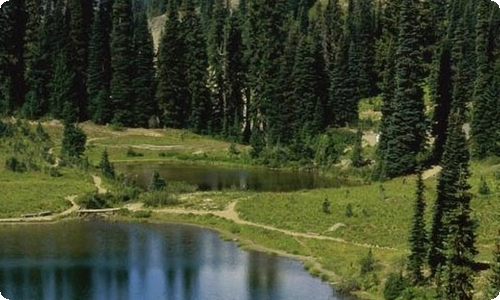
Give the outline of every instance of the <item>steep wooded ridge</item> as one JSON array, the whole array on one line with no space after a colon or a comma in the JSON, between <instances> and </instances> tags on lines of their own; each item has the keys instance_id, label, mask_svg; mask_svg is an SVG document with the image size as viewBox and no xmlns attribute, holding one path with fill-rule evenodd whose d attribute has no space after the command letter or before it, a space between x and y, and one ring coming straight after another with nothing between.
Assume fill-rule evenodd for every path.
<instances>
[{"instance_id":1,"label":"steep wooded ridge","mask_svg":"<svg viewBox=\"0 0 500 300\"><path fill-rule=\"evenodd\" d=\"M38 120L48 118L65 120L61 154L79 163L86 148L86 136L78 123L88 121L113 128L134 127L180 129L233 142L230 153L237 156L236 143L250 144L249 157L254 162L274 167L286 164L328 169L339 163L346 150L352 153L351 164L366 180L381 179L379 192L385 202L384 180L417 173L415 204L407 267L386 280L386 299L436 297L440 299L471 299L486 292L475 293L473 279L479 266L475 263L477 222L473 217L471 188L469 184L471 159L496 159L500 154L500 8L490 0L346 0L274 0L152 0L148 1L116 0L85 1L77 0L10 0L0 8L0 115L21 119ZM430 226L426 225L423 170L436 164L440 167ZM32 167L28 155L25 162L17 159L19 145L5 143L10 152L5 165L14 172ZM363 158L363 132L366 128L376 132L377 147L370 159ZM30 137L28 126L14 122L15 126L2 122L0 135L18 134ZM432 287L434 294L419 294L410 285ZM361 273L368 274L374 269L371 252ZM497 273L490 281L491 291L500 289ZM486 181L481 178L481 193L490 193ZM34 144L44 136L40 126L38 136L32 134ZM51 165L46 167L48 174L57 175Z\"/></svg>"},{"instance_id":2,"label":"steep wooded ridge","mask_svg":"<svg viewBox=\"0 0 500 300\"><path fill-rule=\"evenodd\" d=\"M446 140L448 119L454 98L463 97L466 121L471 123L471 149L474 156L480 158L497 154L499 73L499 9L490 1L418 1L376 1L370 0L332 1L236 1L154 0L150 1L108 0L97 1L15 0L2 5L0 40L0 113L34 119L47 117L130 127L157 127L186 128L198 133L218 136L234 141L252 144L254 156L266 160L297 161L307 164L326 165L336 161L331 129L348 126L377 127L381 135L377 161L379 177L392 177L414 173L418 154L424 156L425 163L436 164L440 162ZM360 99L378 99L381 120L366 119L359 114Z\"/></svg>"}]
</instances>

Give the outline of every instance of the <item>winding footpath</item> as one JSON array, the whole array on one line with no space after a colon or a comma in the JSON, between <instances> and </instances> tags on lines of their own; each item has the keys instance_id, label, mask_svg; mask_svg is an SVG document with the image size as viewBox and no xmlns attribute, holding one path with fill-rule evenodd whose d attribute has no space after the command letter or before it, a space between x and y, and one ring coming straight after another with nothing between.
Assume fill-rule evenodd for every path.
<instances>
[{"instance_id":1,"label":"winding footpath","mask_svg":"<svg viewBox=\"0 0 500 300\"><path fill-rule=\"evenodd\" d=\"M332 241L335 242L348 244L366 248L372 248L396 251L396 248L361 243L351 242L340 238L336 238L328 236L311 233L304 233L275 227L259 223L248 221L240 218L235 208L238 201L237 199L227 206L225 210L221 211L188 210L182 209L169 208L152 210L153 212L158 213L181 214L208 215L212 215L232 221L237 224L252 226L268 230L282 233L293 237Z\"/></svg>"},{"instance_id":2,"label":"winding footpath","mask_svg":"<svg viewBox=\"0 0 500 300\"><path fill-rule=\"evenodd\" d=\"M52 222L57 220L68 216L80 210L80 206L75 203L75 199L79 196L77 195L71 195L64 198L71 204L70 208L62 212L56 214L45 216L37 216L26 218L22 217L16 218L0 218L0 223L31 223ZM98 176L92 174L93 181L98 193L98 194L102 194L107 193L107 189L102 186L102 179Z\"/></svg>"}]
</instances>

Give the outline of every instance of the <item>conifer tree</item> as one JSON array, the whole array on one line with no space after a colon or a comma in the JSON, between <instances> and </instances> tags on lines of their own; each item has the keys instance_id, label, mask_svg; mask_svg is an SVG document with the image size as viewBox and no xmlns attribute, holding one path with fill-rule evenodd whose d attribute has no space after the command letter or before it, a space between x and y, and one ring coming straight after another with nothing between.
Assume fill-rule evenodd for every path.
<instances>
[{"instance_id":1,"label":"conifer tree","mask_svg":"<svg viewBox=\"0 0 500 300\"><path fill-rule=\"evenodd\" d=\"M158 172L159 171L154 170L153 173L151 181L149 186L149 190L152 191L157 191L165 189L167 185L166 182L161 176Z\"/></svg>"},{"instance_id":2,"label":"conifer tree","mask_svg":"<svg viewBox=\"0 0 500 300\"><path fill-rule=\"evenodd\" d=\"M187 93L187 87L185 67L185 55L186 49L185 42L180 33L180 23L178 17L177 6L175 6L175 2L171 0L167 11L167 17L163 31L158 51L157 66L158 66L157 75L157 80L158 84L156 94L156 99L162 114L161 118L164 125L168 127L181 128L187 126L187 121L189 114L190 103Z\"/></svg>"},{"instance_id":3,"label":"conifer tree","mask_svg":"<svg viewBox=\"0 0 500 300\"><path fill-rule=\"evenodd\" d=\"M243 21L240 11L231 14L226 20L224 31L225 37L227 41L226 50L226 58L225 62L226 68L226 87L225 91L227 95L225 99L226 103L224 107L224 116L222 124L222 131L224 136L231 137L237 140L241 140L241 131L244 120L243 111L243 93L245 86L244 82L245 76L245 66L243 60L243 55L242 32L239 24Z\"/></svg>"},{"instance_id":4,"label":"conifer tree","mask_svg":"<svg viewBox=\"0 0 500 300\"><path fill-rule=\"evenodd\" d=\"M434 110L432 122L432 134L435 138L433 148L432 161L433 165L439 163L442 157L446 140L446 134L452 99L452 67L450 43L448 38L444 38L439 45L436 55L434 56L433 65L431 72L430 82L431 98L434 104Z\"/></svg>"},{"instance_id":5,"label":"conifer tree","mask_svg":"<svg viewBox=\"0 0 500 300\"><path fill-rule=\"evenodd\" d=\"M286 37L283 33L283 24L285 17L283 13L285 5L284 0L273 1L258 0L247 3L247 16L244 30L245 58L248 64L247 77L247 85L249 90L248 109L249 117L248 121L253 124L253 130L260 126L265 134L266 144L275 144L279 137L268 131L276 125L275 123L280 121L279 106L275 102L280 92L279 81L275 73L279 68L279 58L282 53L282 46Z\"/></svg>"},{"instance_id":6,"label":"conifer tree","mask_svg":"<svg viewBox=\"0 0 500 300\"><path fill-rule=\"evenodd\" d=\"M48 86L51 76L50 71L51 67L49 54L46 52L47 34L47 17L40 25L38 34L35 41L32 41L30 48L31 56L29 69L26 70L26 81L28 89L23 107L23 115L28 118L33 119L39 118L46 114L48 110Z\"/></svg>"},{"instance_id":7,"label":"conifer tree","mask_svg":"<svg viewBox=\"0 0 500 300\"><path fill-rule=\"evenodd\" d=\"M460 202L469 201L463 194L468 190L464 184L468 177L469 155L466 145L465 134L462 129L464 109L454 100L452 111L450 117L446 143L441 165L442 169L438 176L437 191L437 197L433 209L432 225L430 236L430 246L428 260L432 275L435 275L439 267L444 267L446 260L445 253L447 249L445 244L450 232L445 220L450 217L451 212L455 210ZM458 194L463 190L462 194ZM465 206L464 209L469 209Z\"/></svg>"},{"instance_id":8,"label":"conifer tree","mask_svg":"<svg viewBox=\"0 0 500 300\"><path fill-rule=\"evenodd\" d=\"M488 277L488 284L489 282L488 289L487 293L488 295L488 299L497 297L500 290L500 232L499 230L497 237L493 254L493 260L490 264L490 273Z\"/></svg>"},{"instance_id":9,"label":"conifer tree","mask_svg":"<svg viewBox=\"0 0 500 300\"><path fill-rule=\"evenodd\" d=\"M351 12L353 15L351 19L353 23L350 27L353 46L350 56L351 63L354 67L351 68L351 74L354 70L357 74L355 80L356 92L355 94L358 99L370 97L375 94L375 88L376 78L374 70L375 56L375 40L376 36L373 4L373 0L358 0L353 2L354 6Z\"/></svg>"},{"instance_id":10,"label":"conifer tree","mask_svg":"<svg viewBox=\"0 0 500 300\"><path fill-rule=\"evenodd\" d=\"M75 86L76 92L75 94L77 107L79 112L79 119L83 120L87 118L87 98L86 75L88 63L88 55L89 31L87 27L91 26L91 15L87 17L88 11L83 11L88 9L89 1L72 0L68 0L67 6L67 10L69 14L69 38L68 53L71 53L71 60L68 60L68 63L75 73ZM90 8L92 12L92 3Z\"/></svg>"},{"instance_id":11,"label":"conifer tree","mask_svg":"<svg viewBox=\"0 0 500 300\"><path fill-rule=\"evenodd\" d=\"M184 38L186 48L185 58L188 63L186 66L186 72L187 88L190 104L189 126L195 133L207 133L209 125L209 119L211 115L211 106L209 96L209 91L206 86L208 62L207 59L205 36L202 29L200 18L196 12L193 0L184 0L181 9L182 18L181 27L181 33Z\"/></svg>"},{"instance_id":12,"label":"conifer tree","mask_svg":"<svg viewBox=\"0 0 500 300\"><path fill-rule=\"evenodd\" d=\"M445 219L448 234L445 245L445 254L446 262L444 266L443 279L442 298L448 300L456 299L473 300L474 290L473 284L474 282L474 272L473 268L474 264L474 258L477 253L475 246L476 235L475 232L476 225L469 215L471 211L470 206L471 195L469 192L470 187L467 182L469 175L467 170L460 170L459 180L456 183L455 197L457 202L457 206L451 210Z\"/></svg>"},{"instance_id":13,"label":"conifer tree","mask_svg":"<svg viewBox=\"0 0 500 300\"><path fill-rule=\"evenodd\" d=\"M497 147L498 136L496 133L496 125L498 121L496 112L498 111L498 101L494 96L490 94L495 79L491 76L493 63L490 59L492 56L489 47L490 11L493 9L488 1L478 1L477 8L476 41L476 47L475 51L476 57L476 77L474 85L474 101L471 124L472 144L472 153L474 157L482 159L497 152Z\"/></svg>"},{"instance_id":14,"label":"conifer tree","mask_svg":"<svg viewBox=\"0 0 500 300\"><path fill-rule=\"evenodd\" d=\"M61 50L54 63L54 76L49 85L50 93L50 111L53 118L60 118L64 117L63 111L66 104L70 104L69 107L77 112L78 107L76 102L75 73L69 66L69 65L66 53ZM77 117L78 113L76 113Z\"/></svg>"},{"instance_id":15,"label":"conifer tree","mask_svg":"<svg viewBox=\"0 0 500 300\"><path fill-rule=\"evenodd\" d=\"M110 162L108 153L106 149L105 148L101 155L100 168L103 175L103 176L109 179L114 179L115 177L115 172L114 167Z\"/></svg>"},{"instance_id":16,"label":"conifer tree","mask_svg":"<svg viewBox=\"0 0 500 300\"><path fill-rule=\"evenodd\" d=\"M25 0L20 0L16 1L8 1L2 4L0 11L0 39L2 42L0 46L0 113L10 114L20 109L23 104L26 91L24 73L24 63L25 49L24 45L26 30L27 16L25 4Z\"/></svg>"},{"instance_id":17,"label":"conifer tree","mask_svg":"<svg viewBox=\"0 0 500 300\"><path fill-rule=\"evenodd\" d=\"M227 78L228 58L228 36L226 32L229 28L226 27L226 20L230 14L225 0L216 0L214 5L212 17L207 36L207 50L209 69L208 80L211 92L211 102L212 110L210 131L215 134L222 132L223 123L227 122L227 85L230 78Z\"/></svg>"},{"instance_id":18,"label":"conifer tree","mask_svg":"<svg viewBox=\"0 0 500 300\"><path fill-rule=\"evenodd\" d=\"M306 35L301 37L296 51L295 62L291 76L292 88L292 92L289 97L292 97L291 102L295 104L294 107L297 128L296 134L301 134L305 137L310 137L316 132L318 132L319 127L315 118L314 113L317 101L318 101L315 91L314 64L314 58L311 52L312 43L310 37Z\"/></svg>"},{"instance_id":19,"label":"conifer tree","mask_svg":"<svg viewBox=\"0 0 500 300\"><path fill-rule=\"evenodd\" d=\"M149 119L156 114L157 108L156 102L154 97L156 85L155 78L154 57L154 53L152 37L148 26L146 16L144 12L141 12L137 18L137 22L134 33L135 67L135 74L133 82L135 101L134 113L135 123L134 125L147 128Z\"/></svg>"},{"instance_id":20,"label":"conifer tree","mask_svg":"<svg viewBox=\"0 0 500 300\"><path fill-rule=\"evenodd\" d=\"M413 284L418 284L422 283L424 279L423 272L423 268L426 261L426 255L428 242L427 237L427 233L425 227L425 206L426 206L424 194L425 186L422 177L422 171L418 169L417 175L416 190L412 228L411 228L409 241L410 243L410 254L408 258L408 272L411 279L410 279Z\"/></svg>"},{"instance_id":21,"label":"conifer tree","mask_svg":"<svg viewBox=\"0 0 500 300\"><path fill-rule=\"evenodd\" d=\"M111 1L101 1L98 10L96 10L92 28L92 33L89 48L89 63L87 77L87 88L89 105L88 110L90 119L97 124L105 124L111 121L112 115L112 105L110 97L111 64L110 49L111 15Z\"/></svg>"},{"instance_id":22,"label":"conifer tree","mask_svg":"<svg viewBox=\"0 0 500 300\"><path fill-rule=\"evenodd\" d=\"M111 36L111 58L112 76L110 88L113 110L114 114L112 120L113 123L125 126L133 126L134 93L133 89L134 59L134 51L132 47L133 43L133 18L130 0L115 0L113 4L113 13L112 22L113 26Z\"/></svg>"},{"instance_id":23,"label":"conifer tree","mask_svg":"<svg viewBox=\"0 0 500 300\"><path fill-rule=\"evenodd\" d=\"M419 36L417 19L419 0L402 1L400 12L398 42L396 53L397 61L395 71L395 92L391 107L392 113L390 119L391 132L387 138L385 170L388 177L393 177L411 173L415 171L416 163L416 157L422 148L425 138L425 132L426 128L424 111L423 92L420 85L421 79L421 54L418 36Z\"/></svg>"},{"instance_id":24,"label":"conifer tree","mask_svg":"<svg viewBox=\"0 0 500 300\"><path fill-rule=\"evenodd\" d=\"M395 81L396 56L398 29L400 0L388 1L380 19L380 25L382 34L377 43L376 69L380 70L378 76L381 80L379 87L383 101L381 109L382 116L379 128L380 136L376 151L378 159L376 169L377 177L382 178L386 177L385 167L387 160L387 143L391 136L393 108L392 107L394 99Z\"/></svg>"},{"instance_id":25,"label":"conifer tree","mask_svg":"<svg viewBox=\"0 0 500 300\"><path fill-rule=\"evenodd\" d=\"M78 159L81 157L85 150L86 136L82 129L76 125L72 123L65 123L61 147L61 152L62 156L71 160Z\"/></svg>"}]
</instances>

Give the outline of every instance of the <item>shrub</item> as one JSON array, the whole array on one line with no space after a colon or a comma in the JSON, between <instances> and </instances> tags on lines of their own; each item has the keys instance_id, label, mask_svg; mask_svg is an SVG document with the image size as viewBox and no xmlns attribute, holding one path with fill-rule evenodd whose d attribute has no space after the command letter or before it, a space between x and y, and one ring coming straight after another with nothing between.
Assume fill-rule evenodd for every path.
<instances>
[{"instance_id":1,"label":"shrub","mask_svg":"<svg viewBox=\"0 0 500 300\"><path fill-rule=\"evenodd\" d=\"M353 216L354 216L352 205L351 203L348 203L346 207L345 214L345 216L349 218Z\"/></svg>"},{"instance_id":2,"label":"shrub","mask_svg":"<svg viewBox=\"0 0 500 300\"><path fill-rule=\"evenodd\" d=\"M178 204L179 202L178 198L174 195L166 191L158 190L160 191L152 191L145 193L141 194L140 199L146 206L153 207L165 206Z\"/></svg>"},{"instance_id":3,"label":"shrub","mask_svg":"<svg viewBox=\"0 0 500 300\"><path fill-rule=\"evenodd\" d=\"M372 249L370 248L366 256L361 259L360 262L360 267L361 265L360 271L360 275L363 276L374 271L375 269L375 260L373 256Z\"/></svg>"},{"instance_id":4,"label":"shrub","mask_svg":"<svg viewBox=\"0 0 500 300\"><path fill-rule=\"evenodd\" d=\"M25 163L24 162L20 162L16 157L10 157L6 159L5 164L5 168L8 170L15 172L23 172L27 171L27 168Z\"/></svg>"},{"instance_id":5,"label":"shrub","mask_svg":"<svg viewBox=\"0 0 500 300\"><path fill-rule=\"evenodd\" d=\"M481 176L480 178L480 182L478 192L481 195L486 195L490 194L491 191L484 176Z\"/></svg>"},{"instance_id":6,"label":"shrub","mask_svg":"<svg viewBox=\"0 0 500 300\"><path fill-rule=\"evenodd\" d=\"M344 294L348 294L357 291L359 291L361 287L359 282L358 279L354 278L351 278L347 280L342 282L336 287L338 292Z\"/></svg>"},{"instance_id":7,"label":"shrub","mask_svg":"<svg viewBox=\"0 0 500 300\"><path fill-rule=\"evenodd\" d=\"M408 283L407 282L403 277L401 273L392 273L390 274L389 274L385 284L383 293L384 295L384 299L389 300L394 300L401 296L404 290L408 287Z\"/></svg>"},{"instance_id":8,"label":"shrub","mask_svg":"<svg viewBox=\"0 0 500 300\"><path fill-rule=\"evenodd\" d=\"M325 198L322 204L322 207L323 213L330 214L331 212L331 204L329 200L327 199L329 198Z\"/></svg>"},{"instance_id":9,"label":"shrub","mask_svg":"<svg viewBox=\"0 0 500 300\"><path fill-rule=\"evenodd\" d=\"M109 207L108 202L113 199L113 197L110 193L102 194L92 193L88 193L79 197L77 201L80 205L81 206L86 209L98 209L107 208Z\"/></svg>"},{"instance_id":10,"label":"shrub","mask_svg":"<svg viewBox=\"0 0 500 300\"><path fill-rule=\"evenodd\" d=\"M132 147L128 147L126 154L127 157L142 157L143 155L144 154L135 151Z\"/></svg>"},{"instance_id":11,"label":"shrub","mask_svg":"<svg viewBox=\"0 0 500 300\"><path fill-rule=\"evenodd\" d=\"M239 155L240 153L240 152L237 148L237 147L235 143L231 143L230 148L229 146L229 151L230 155Z\"/></svg>"}]
</instances>

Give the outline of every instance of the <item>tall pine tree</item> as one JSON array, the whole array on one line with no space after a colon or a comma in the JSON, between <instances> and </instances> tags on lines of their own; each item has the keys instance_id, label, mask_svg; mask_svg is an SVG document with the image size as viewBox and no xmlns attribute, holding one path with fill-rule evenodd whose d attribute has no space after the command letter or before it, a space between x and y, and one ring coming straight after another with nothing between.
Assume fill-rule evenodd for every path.
<instances>
[{"instance_id":1,"label":"tall pine tree","mask_svg":"<svg viewBox=\"0 0 500 300\"><path fill-rule=\"evenodd\" d=\"M414 208L413 221L409 239L411 252L408 258L408 271L412 284L419 284L424 281L423 270L426 260L426 255L428 243L427 234L425 227L425 205L424 191L425 187L423 182L421 170L418 170L417 177L416 191Z\"/></svg>"},{"instance_id":2,"label":"tall pine tree","mask_svg":"<svg viewBox=\"0 0 500 300\"><path fill-rule=\"evenodd\" d=\"M92 34L89 46L89 63L87 77L87 84L88 100L89 104L88 109L90 119L98 124L105 124L110 122L112 118L112 105L110 97L111 65L110 43L111 21L111 13L112 5L111 1L101 1L98 10L96 10L92 28Z\"/></svg>"},{"instance_id":3,"label":"tall pine tree","mask_svg":"<svg viewBox=\"0 0 500 300\"><path fill-rule=\"evenodd\" d=\"M153 42L150 30L149 29L146 16L144 12L140 12L137 18L134 34L135 66L135 71L133 83L135 99L134 113L135 123L134 125L147 128L149 119L155 115L156 115L157 107L156 102L154 97L156 85L155 79L154 56Z\"/></svg>"},{"instance_id":4,"label":"tall pine tree","mask_svg":"<svg viewBox=\"0 0 500 300\"><path fill-rule=\"evenodd\" d=\"M396 53L397 62L395 69L395 92L391 107L391 114L389 124L391 129L381 134L387 134L387 142L385 154L381 159L385 159L385 171L388 178L411 173L415 171L417 154L421 151L425 140L425 134L426 128L424 111L423 94L421 86L421 54L419 42L418 21L417 21L419 1L402 1L400 11L398 41Z\"/></svg>"},{"instance_id":5,"label":"tall pine tree","mask_svg":"<svg viewBox=\"0 0 500 300\"><path fill-rule=\"evenodd\" d=\"M167 17L163 31L158 51L157 66L157 80L158 84L156 92L156 98L161 114L161 121L166 127L181 128L187 126L187 121L189 114L190 103L187 93L187 87L185 67L185 57L186 47L185 42L180 33L180 23L177 8L174 1L170 0L167 12Z\"/></svg>"}]
</instances>

